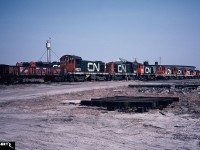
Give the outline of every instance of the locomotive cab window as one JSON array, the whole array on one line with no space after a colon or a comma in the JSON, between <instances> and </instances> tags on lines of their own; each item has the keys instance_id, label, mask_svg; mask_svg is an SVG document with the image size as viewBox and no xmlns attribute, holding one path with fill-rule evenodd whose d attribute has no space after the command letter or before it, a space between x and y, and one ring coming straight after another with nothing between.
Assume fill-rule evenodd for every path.
<instances>
[{"instance_id":1,"label":"locomotive cab window","mask_svg":"<svg viewBox=\"0 0 200 150\"><path fill-rule=\"evenodd\" d=\"M68 61L66 61L70 64L73 64L74 63L74 59L72 57L68 57Z\"/></svg>"},{"instance_id":2,"label":"locomotive cab window","mask_svg":"<svg viewBox=\"0 0 200 150\"><path fill-rule=\"evenodd\" d=\"M69 63L69 58L67 56L65 59L65 62Z\"/></svg>"},{"instance_id":3,"label":"locomotive cab window","mask_svg":"<svg viewBox=\"0 0 200 150\"><path fill-rule=\"evenodd\" d=\"M76 62L78 66L80 63L80 59L77 59Z\"/></svg>"}]
</instances>

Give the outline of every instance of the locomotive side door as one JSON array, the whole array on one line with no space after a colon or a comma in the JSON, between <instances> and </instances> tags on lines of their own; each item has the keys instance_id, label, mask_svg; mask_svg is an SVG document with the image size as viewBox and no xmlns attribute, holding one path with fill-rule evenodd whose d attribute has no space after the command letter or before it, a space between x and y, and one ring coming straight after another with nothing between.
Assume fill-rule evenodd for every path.
<instances>
[{"instance_id":1,"label":"locomotive side door","mask_svg":"<svg viewBox=\"0 0 200 150\"><path fill-rule=\"evenodd\" d=\"M75 68L76 72L81 72L82 71L81 67L82 69L82 60L80 59L76 59L75 64Z\"/></svg>"}]
</instances>

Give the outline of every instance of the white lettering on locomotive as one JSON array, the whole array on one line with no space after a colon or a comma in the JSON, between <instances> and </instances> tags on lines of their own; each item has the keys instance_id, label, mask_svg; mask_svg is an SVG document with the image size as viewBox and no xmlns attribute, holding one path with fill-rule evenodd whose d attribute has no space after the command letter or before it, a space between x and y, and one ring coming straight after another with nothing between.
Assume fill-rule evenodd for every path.
<instances>
[{"instance_id":1,"label":"white lettering on locomotive","mask_svg":"<svg viewBox=\"0 0 200 150\"><path fill-rule=\"evenodd\" d=\"M88 71L93 72L96 70L98 73L100 70L100 64L98 62L98 66L96 63L88 63Z\"/></svg>"},{"instance_id":2,"label":"white lettering on locomotive","mask_svg":"<svg viewBox=\"0 0 200 150\"><path fill-rule=\"evenodd\" d=\"M151 67L145 67L145 73L147 74L151 73Z\"/></svg>"},{"instance_id":3,"label":"white lettering on locomotive","mask_svg":"<svg viewBox=\"0 0 200 150\"><path fill-rule=\"evenodd\" d=\"M167 69L167 74L172 74L172 70L171 69Z\"/></svg>"},{"instance_id":4,"label":"white lettering on locomotive","mask_svg":"<svg viewBox=\"0 0 200 150\"><path fill-rule=\"evenodd\" d=\"M20 73L28 73L28 68L26 67L20 67Z\"/></svg>"},{"instance_id":5,"label":"white lettering on locomotive","mask_svg":"<svg viewBox=\"0 0 200 150\"><path fill-rule=\"evenodd\" d=\"M122 64L123 65L118 65L118 72L126 72L126 65Z\"/></svg>"},{"instance_id":6,"label":"white lettering on locomotive","mask_svg":"<svg viewBox=\"0 0 200 150\"><path fill-rule=\"evenodd\" d=\"M20 74L23 70L23 67L20 67Z\"/></svg>"},{"instance_id":7,"label":"white lettering on locomotive","mask_svg":"<svg viewBox=\"0 0 200 150\"><path fill-rule=\"evenodd\" d=\"M53 65L53 68L60 67L60 65Z\"/></svg>"},{"instance_id":8,"label":"white lettering on locomotive","mask_svg":"<svg viewBox=\"0 0 200 150\"><path fill-rule=\"evenodd\" d=\"M182 74L182 71L180 70L179 69L177 74L180 75Z\"/></svg>"}]
</instances>

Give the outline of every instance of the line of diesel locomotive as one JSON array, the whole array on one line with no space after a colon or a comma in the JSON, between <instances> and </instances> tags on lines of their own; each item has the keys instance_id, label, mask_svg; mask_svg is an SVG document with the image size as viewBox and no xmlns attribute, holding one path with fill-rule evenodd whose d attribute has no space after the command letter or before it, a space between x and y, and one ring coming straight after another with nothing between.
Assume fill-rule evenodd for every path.
<instances>
[{"instance_id":1,"label":"line of diesel locomotive","mask_svg":"<svg viewBox=\"0 0 200 150\"><path fill-rule=\"evenodd\" d=\"M69 82L78 81L86 81L95 80L99 81L110 80L145 80L168 79L179 79L196 78L200 78L200 70L195 70L195 66L168 65L159 65L156 61L154 65L150 65L147 61L142 64L136 61L132 62L121 59L120 61L105 63L101 61L93 61L83 60L81 57L73 55L65 55L60 58L60 62L54 62L50 63L44 62L29 62L31 63L23 62L18 63L14 66L5 65L1 64L0 67L0 83L13 83L23 82L24 79L44 79L45 82L50 81L71 81Z\"/></svg>"}]
</instances>

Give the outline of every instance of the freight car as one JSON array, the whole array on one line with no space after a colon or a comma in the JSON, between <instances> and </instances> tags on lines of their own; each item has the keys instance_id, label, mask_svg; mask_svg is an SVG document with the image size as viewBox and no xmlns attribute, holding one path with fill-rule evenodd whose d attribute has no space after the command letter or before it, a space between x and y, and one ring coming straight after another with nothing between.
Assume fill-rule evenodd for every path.
<instances>
[{"instance_id":1,"label":"freight car","mask_svg":"<svg viewBox=\"0 0 200 150\"><path fill-rule=\"evenodd\" d=\"M35 62L31 62L29 63L17 63L16 66L3 65L5 64L0 65L0 83L16 83L23 82L24 79L42 79L45 81L47 81L60 79L60 66L53 64L55 65L44 64L46 65L36 65L36 63ZM58 62L57 64L59 64ZM59 81L61 80L57 80Z\"/></svg>"},{"instance_id":2,"label":"freight car","mask_svg":"<svg viewBox=\"0 0 200 150\"><path fill-rule=\"evenodd\" d=\"M52 62L48 63L50 62L44 62L40 61L36 62L32 61L30 62L18 62L17 61L16 66L25 67L60 67L60 62L55 62L57 61Z\"/></svg>"}]
</instances>

